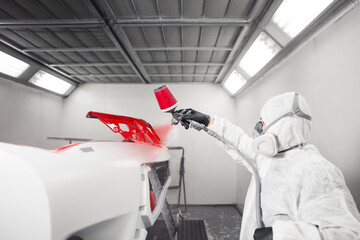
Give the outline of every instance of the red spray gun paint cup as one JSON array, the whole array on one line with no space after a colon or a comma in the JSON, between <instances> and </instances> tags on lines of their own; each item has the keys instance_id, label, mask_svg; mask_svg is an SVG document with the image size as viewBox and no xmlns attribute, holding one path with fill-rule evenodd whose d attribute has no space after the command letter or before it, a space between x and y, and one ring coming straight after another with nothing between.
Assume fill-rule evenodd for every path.
<instances>
[{"instance_id":1,"label":"red spray gun paint cup","mask_svg":"<svg viewBox=\"0 0 360 240\"><path fill-rule=\"evenodd\" d=\"M161 110L166 113L171 113L173 117L171 121L173 125L174 125L178 124L180 120L175 113L176 108L178 103L177 101L169 89L167 85L162 85L162 86L154 90L155 95Z\"/></svg>"},{"instance_id":2,"label":"red spray gun paint cup","mask_svg":"<svg viewBox=\"0 0 360 240\"><path fill-rule=\"evenodd\" d=\"M178 103L177 101L169 89L167 85L162 85L162 86L154 90L155 96L157 100L161 110L164 112L172 113L174 112L176 108Z\"/></svg>"}]
</instances>

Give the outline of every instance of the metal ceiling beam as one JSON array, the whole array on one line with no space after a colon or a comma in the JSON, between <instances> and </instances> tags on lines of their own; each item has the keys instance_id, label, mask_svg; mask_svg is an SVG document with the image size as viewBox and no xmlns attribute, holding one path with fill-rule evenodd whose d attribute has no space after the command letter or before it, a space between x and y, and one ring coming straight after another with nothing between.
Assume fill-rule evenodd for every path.
<instances>
[{"instance_id":1,"label":"metal ceiling beam","mask_svg":"<svg viewBox=\"0 0 360 240\"><path fill-rule=\"evenodd\" d=\"M100 66L129 66L129 63L121 63L111 62L109 63L72 63L54 64L50 64L50 66L55 67L83 67Z\"/></svg>"},{"instance_id":2,"label":"metal ceiling beam","mask_svg":"<svg viewBox=\"0 0 360 240\"><path fill-rule=\"evenodd\" d=\"M112 77L139 77L135 74L76 74L72 75L68 75L71 77L80 78L90 78L97 77L95 78ZM149 74L150 77L217 77L217 74Z\"/></svg>"},{"instance_id":3,"label":"metal ceiling beam","mask_svg":"<svg viewBox=\"0 0 360 240\"><path fill-rule=\"evenodd\" d=\"M235 27L247 25L251 22L250 19L244 18L171 18L171 19L158 18L156 19L128 19L118 20L113 24L118 26L127 27L152 26L195 26L193 25L200 26L233 26Z\"/></svg>"},{"instance_id":4,"label":"metal ceiling beam","mask_svg":"<svg viewBox=\"0 0 360 240\"><path fill-rule=\"evenodd\" d=\"M179 47L140 47L132 48L136 51L187 51L185 50L192 51L230 51L233 49L230 47L200 47L202 46L196 47L190 47L183 46Z\"/></svg>"},{"instance_id":5,"label":"metal ceiling beam","mask_svg":"<svg viewBox=\"0 0 360 240\"><path fill-rule=\"evenodd\" d=\"M13 29L20 28L47 28L49 27L54 28L75 27L100 27L104 25L104 21L94 20L76 20L78 21L70 20L65 20L60 19L56 20L39 20L21 21L15 20L17 21L10 21L6 20L0 21L0 29L9 28Z\"/></svg>"},{"instance_id":6,"label":"metal ceiling beam","mask_svg":"<svg viewBox=\"0 0 360 240\"><path fill-rule=\"evenodd\" d=\"M211 66L216 67L225 65L222 63L217 63L199 62L143 62L143 65L146 66Z\"/></svg>"},{"instance_id":7,"label":"metal ceiling beam","mask_svg":"<svg viewBox=\"0 0 360 240\"><path fill-rule=\"evenodd\" d=\"M93 52L104 51L104 52L109 51L117 51L121 50L117 47L88 47L68 48L64 47L66 48L26 48L21 50L24 52L89 52L89 51Z\"/></svg>"},{"instance_id":8,"label":"metal ceiling beam","mask_svg":"<svg viewBox=\"0 0 360 240\"><path fill-rule=\"evenodd\" d=\"M75 75L70 75L71 77L80 78L90 78L97 77L95 78L112 77L138 77L138 75L136 74L73 74Z\"/></svg>"},{"instance_id":9,"label":"metal ceiling beam","mask_svg":"<svg viewBox=\"0 0 360 240\"><path fill-rule=\"evenodd\" d=\"M150 77L216 77L219 75L217 74L149 74Z\"/></svg>"},{"instance_id":10,"label":"metal ceiling beam","mask_svg":"<svg viewBox=\"0 0 360 240\"><path fill-rule=\"evenodd\" d=\"M218 83L224 80L224 78L229 72L234 65L240 57L244 55L253 42L261 32L269 21L283 0L274 0L270 1L266 0L257 0L250 14L250 18L255 20L250 24L246 25L236 40L233 49L228 56L224 66L219 73L215 83Z\"/></svg>"}]
</instances>

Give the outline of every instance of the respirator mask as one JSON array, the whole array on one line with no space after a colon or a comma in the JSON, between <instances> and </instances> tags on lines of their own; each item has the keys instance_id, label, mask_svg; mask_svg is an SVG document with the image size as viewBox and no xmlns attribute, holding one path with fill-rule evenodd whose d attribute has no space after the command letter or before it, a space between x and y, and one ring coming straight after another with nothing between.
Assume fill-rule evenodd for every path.
<instances>
[{"instance_id":1,"label":"respirator mask","mask_svg":"<svg viewBox=\"0 0 360 240\"><path fill-rule=\"evenodd\" d=\"M305 119L311 121L311 116L308 115L301 111L299 104L299 94L295 93L292 107L292 111L284 114L272 122L264 128L262 122L260 121L256 124L253 133L253 140L252 147L255 153L260 154L266 156L274 156L279 153L287 151L294 148L298 147L300 145L293 146L287 149L283 150L279 152L279 146L277 138L273 133L268 133L266 132L270 127L274 125L283 118L297 116Z\"/></svg>"},{"instance_id":2,"label":"respirator mask","mask_svg":"<svg viewBox=\"0 0 360 240\"><path fill-rule=\"evenodd\" d=\"M253 141L252 145L254 152L262 155L269 156L273 156L277 154L278 152L278 143L274 134L270 133L265 133L263 130L263 124L260 120L255 126L254 128L253 135Z\"/></svg>"}]
</instances>

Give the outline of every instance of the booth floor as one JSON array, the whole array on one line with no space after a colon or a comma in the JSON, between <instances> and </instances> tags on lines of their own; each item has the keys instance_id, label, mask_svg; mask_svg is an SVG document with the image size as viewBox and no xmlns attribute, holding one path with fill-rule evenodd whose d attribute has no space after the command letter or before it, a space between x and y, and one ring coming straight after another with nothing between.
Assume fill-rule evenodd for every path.
<instances>
[{"instance_id":1,"label":"booth floor","mask_svg":"<svg viewBox=\"0 0 360 240\"><path fill-rule=\"evenodd\" d=\"M241 215L234 205L216 205L212 206L208 205L192 205L187 207L187 210L183 213L184 219L180 228L179 240L190 240L194 239L213 240L238 240L239 238L241 221ZM160 240L163 238L168 239L168 236L164 221L159 216L159 218L152 228L147 230L149 231L147 240ZM181 208L183 211L183 205Z\"/></svg>"}]
</instances>

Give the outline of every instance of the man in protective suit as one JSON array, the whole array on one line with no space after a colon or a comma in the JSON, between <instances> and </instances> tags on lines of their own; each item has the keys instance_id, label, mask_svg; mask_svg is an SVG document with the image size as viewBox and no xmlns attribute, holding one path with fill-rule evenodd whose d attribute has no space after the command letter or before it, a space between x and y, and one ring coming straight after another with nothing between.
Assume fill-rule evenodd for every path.
<instances>
[{"instance_id":1,"label":"man in protective suit","mask_svg":"<svg viewBox=\"0 0 360 240\"><path fill-rule=\"evenodd\" d=\"M260 116L261 121L256 125L253 137L248 136L243 130L224 119L215 116L211 117L191 109L183 109L175 112L183 126L188 130L190 120L203 124L237 147L245 155L254 162L259 172L261 183L261 204L263 219L266 228L257 228L255 216L255 208L254 201L255 193L253 176L249 187L245 202L240 236L240 240L254 239L259 240L352 240L360 240L360 215L352 196L339 169L323 157L314 145L308 144L311 128L311 111L305 99L296 93L289 92L271 98L263 106ZM237 153L222 143L218 143L235 159L241 161L251 172L251 168L241 159Z\"/></svg>"}]
</instances>

